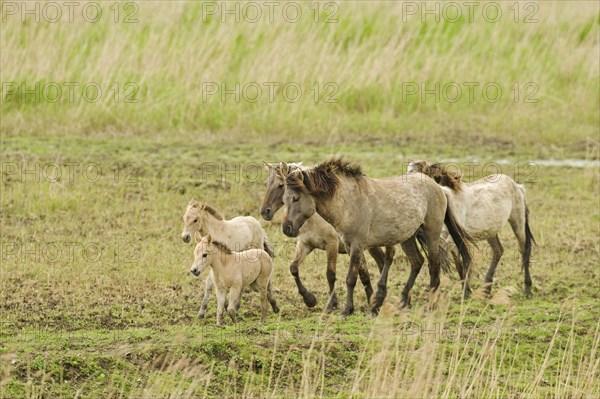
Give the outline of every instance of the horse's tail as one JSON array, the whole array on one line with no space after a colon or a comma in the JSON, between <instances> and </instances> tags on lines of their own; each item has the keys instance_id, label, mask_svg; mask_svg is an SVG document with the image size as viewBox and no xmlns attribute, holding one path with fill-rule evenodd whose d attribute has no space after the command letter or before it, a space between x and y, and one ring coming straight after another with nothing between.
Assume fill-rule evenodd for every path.
<instances>
[{"instance_id":1,"label":"horse's tail","mask_svg":"<svg viewBox=\"0 0 600 399\"><path fill-rule=\"evenodd\" d=\"M273 246L265 232L263 230L263 237L264 245L264 249L271 258L272 259L274 259L275 255Z\"/></svg>"},{"instance_id":2,"label":"horse's tail","mask_svg":"<svg viewBox=\"0 0 600 399\"><path fill-rule=\"evenodd\" d=\"M471 260L472 260L470 252L466 243L470 243L476 246L474 239L466 232L456 218L452 203L450 198L448 198L448 194L445 193L448 199L448 203L445 215L444 221L449 233L458 249L463 265L463 269L465 274L465 278L467 277L470 269Z\"/></svg>"},{"instance_id":3,"label":"horse's tail","mask_svg":"<svg viewBox=\"0 0 600 399\"><path fill-rule=\"evenodd\" d=\"M445 273L450 275L451 273L452 265L449 259L447 249L441 244L439 248L440 256L440 262L441 270ZM416 233L416 239L421 249L424 252L426 259L428 255L428 250L426 237L422 229L423 228L419 228Z\"/></svg>"},{"instance_id":4,"label":"horse's tail","mask_svg":"<svg viewBox=\"0 0 600 399\"><path fill-rule=\"evenodd\" d=\"M522 268L524 268L526 264L529 264L531 255L532 246L535 245L537 248L537 244L534 238L529 225L529 209L525 203L525 244L524 248Z\"/></svg>"}]
</instances>

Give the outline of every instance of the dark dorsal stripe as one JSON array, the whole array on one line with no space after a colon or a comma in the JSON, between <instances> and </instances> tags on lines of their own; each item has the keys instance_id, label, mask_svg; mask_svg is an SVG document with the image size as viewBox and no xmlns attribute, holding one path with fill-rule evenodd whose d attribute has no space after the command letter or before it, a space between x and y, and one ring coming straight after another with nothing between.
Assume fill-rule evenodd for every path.
<instances>
[{"instance_id":1,"label":"dark dorsal stripe","mask_svg":"<svg viewBox=\"0 0 600 399\"><path fill-rule=\"evenodd\" d=\"M232 254L232 250L225 244L221 242L212 240L214 241L211 241L211 244L215 245L219 250L227 254Z\"/></svg>"}]
</instances>

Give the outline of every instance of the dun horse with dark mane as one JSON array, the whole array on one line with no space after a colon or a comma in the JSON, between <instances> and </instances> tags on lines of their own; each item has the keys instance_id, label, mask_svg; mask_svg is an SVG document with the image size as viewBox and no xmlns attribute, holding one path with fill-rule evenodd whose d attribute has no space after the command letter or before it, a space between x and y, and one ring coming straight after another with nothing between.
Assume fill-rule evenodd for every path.
<instances>
[{"instance_id":1,"label":"dun horse with dark mane","mask_svg":"<svg viewBox=\"0 0 600 399\"><path fill-rule=\"evenodd\" d=\"M466 243L470 238L459 224L441 187L432 180L421 174L410 174L383 179L370 178L364 175L360 166L335 158L315 166L289 173L286 179L284 201L288 209L283 225L283 233L294 238L307 219L317 212L336 229L350 254L350 262L347 280L347 300L343 315L348 315L354 312L353 295L360 267L365 261L363 252L367 247L390 246L400 243L411 264L411 273L402 293L403 305L410 305L409 293L424 261L416 243L416 232L422 227L428 246L428 262L430 273L430 288L433 292L439 287L440 253L439 240L444 223L459 250L465 268L458 271L464 279L462 271L468 269L471 259ZM368 299L372 301L372 309L376 312L385 299L389 265L385 265L379 282L377 293L373 299L370 282L363 281Z\"/></svg>"}]
</instances>

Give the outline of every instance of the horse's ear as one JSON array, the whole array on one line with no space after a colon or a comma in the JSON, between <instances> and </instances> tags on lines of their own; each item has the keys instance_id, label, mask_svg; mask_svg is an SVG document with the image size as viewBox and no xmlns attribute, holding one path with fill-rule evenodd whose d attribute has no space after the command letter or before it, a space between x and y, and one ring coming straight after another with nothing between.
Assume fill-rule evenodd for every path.
<instances>
[{"instance_id":1,"label":"horse's ear","mask_svg":"<svg viewBox=\"0 0 600 399\"><path fill-rule=\"evenodd\" d=\"M194 236L195 241L196 243L200 243L202 239L201 234L198 232L196 232Z\"/></svg>"},{"instance_id":2,"label":"horse's ear","mask_svg":"<svg viewBox=\"0 0 600 399\"><path fill-rule=\"evenodd\" d=\"M207 242L210 244L212 242L212 238L210 234L209 233L206 237Z\"/></svg>"},{"instance_id":3,"label":"horse's ear","mask_svg":"<svg viewBox=\"0 0 600 399\"><path fill-rule=\"evenodd\" d=\"M263 160L264 161L262 161L264 165L266 170L270 172L273 168L273 165L270 164Z\"/></svg>"},{"instance_id":4,"label":"horse's ear","mask_svg":"<svg viewBox=\"0 0 600 399\"><path fill-rule=\"evenodd\" d=\"M280 171L285 178L288 174L289 170L288 164L284 162L280 162Z\"/></svg>"},{"instance_id":5,"label":"horse's ear","mask_svg":"<svg viewBox=\"0 0 600 399\"><path fill-rule=\"evenodd\" d=\"M188 206L195 206L196 202L193 198L191 199L190 200L188 204Z\"/></svg>"}]
</instances>

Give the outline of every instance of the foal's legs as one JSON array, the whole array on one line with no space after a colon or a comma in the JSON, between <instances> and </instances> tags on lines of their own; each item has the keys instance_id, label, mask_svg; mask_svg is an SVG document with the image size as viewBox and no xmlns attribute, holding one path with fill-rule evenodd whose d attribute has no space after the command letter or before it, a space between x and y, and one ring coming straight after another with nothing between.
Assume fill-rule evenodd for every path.
<instances>
[{"instance_id":1,"label":"foal's legs","mask_svg":"<svg viewBox=\"0 0 600 399\"><path fill-rule=\"evenodd\" d=\"M522 266L525 275L524 278L524 294L529 298L532 294L531 290L532 284L529 267L530 265L530 261L531 243L529 244L529 248L526 248L526 230L525 226L526 224L525 211L518 212L514 208L509 220L509 222L514 233L518 241L520 251L522 258Z\"/></svg>"},{"instance_id":2,"label":"foal's legs","mask_svg":"<svg viewBox=\"0 0 600 399\"><path fill-rule=\"evenodd\" d=\"M235 318L238 308L239 310L239 305L241 297L241 293L242 291L241 287L231 286L229 293L229 303L227 307L227 311L232 320L235 324L236 318Z\"/></svg>"},{"instance_id":3,"label":"foal's legs","mask_svg":"<svg viewBox=\"0 0 600 399\"><path fill-rule=\"evenodd\" d=\"M339 241L337 235L333 238L335 239L328 242L326 247L327 257L327 270L326 274L328 282L329 288L329 298L325 310L326 312L330 312L338 307L338 302L335 289L337 258L339 247Z\"/></svg>"},{"instance_id":4,"label":"foal's legs","mask_svg":"<svg viewBox=\"0 0 600 399\"><path fill-rule=\"evenodd\" d=\"M490 294L495 270L503 254L503 247L501 243L497 234L492 237L488 238L487 240L492 250L492 259L487 273L485 277L485 291L488 296Z\"/></svg>"},{"instance_id":5,"label":"foal's legs","mask_svg":"<svg viewBox=\"0 0 600 399\"><path fill-rule=\"evenodd\" d=\"M298 267L311 252L314 248L305 243L301 241L298 241L296 247L295 257L293 261L290 266L290 271L295 280L298 290L299 294L303 297L304 303L309 307L314 307L317 302L316 297L310 292L304 286L300 279Z\"/></svg>"},{"instance_id":6,"label":"foal's legs","mask_svg":"<svg viewBox=\"0 0 600 399\"><path fill-rule=\"evenodd\" d=\"M377 291L375 296L371 301L372 314L377 314L387 294L387 284L389 269L395 255L395 246L387 246L386 251L385 258L382 270L380 270L381 274L379 281L377 285Z\"/></svg>"},{"instance_id":7,"label":"foal's legs","mask_svg":"<svg viewBox=\"0 0 600 399\"><path fill-rule=\"evenodd\" d=\"M199 318L203 318L205 315L209 300L211 289L212 291L212 286L213 284L212 279L212 275L210 272L209 275L205 281L205 290L203 299L199 310L198 315Z\"/></svg>"},{"instance_id":8,"label":"foal's legs","mask_svg":"<svg viewBox=\"0 0 600 399\"><path fill-rule=\"evenodd\" d=\"M424 262L424 258L417 246L414 237L401 244L403 250L407 256L411 267L411 271L408 279L402 292L402 296L401 307L410 307L410 292L419 273Z\"/></svg>"},{"instance_id":9,"label":"foal's legs","mask_svg":"<svg viewBox=\"0 0 600 399\"><path fill-rule=\"evenodd\" d=\"M217 325L220 326L224 325L223 316L224 311L225 307L226 293L225 291L221 291L218 289L216 289L217 303Z\"/></svg>"},{"instance_id":10,"label":"foal's legs","mask_svg":"<svg viewBox=\"0 0 600 399\"><path fill-rule=\"evenodd\" d=\"M346 280L347 288L347 299L346 303L345 308L342 313L342 316L348 316L354 312L354 307L353 300L354 290L356 283L360 266L364 259L363 253L363 249L357 246L351 246L350 249L350 260L347 278Z\"/></svg>"}]
</instances>

